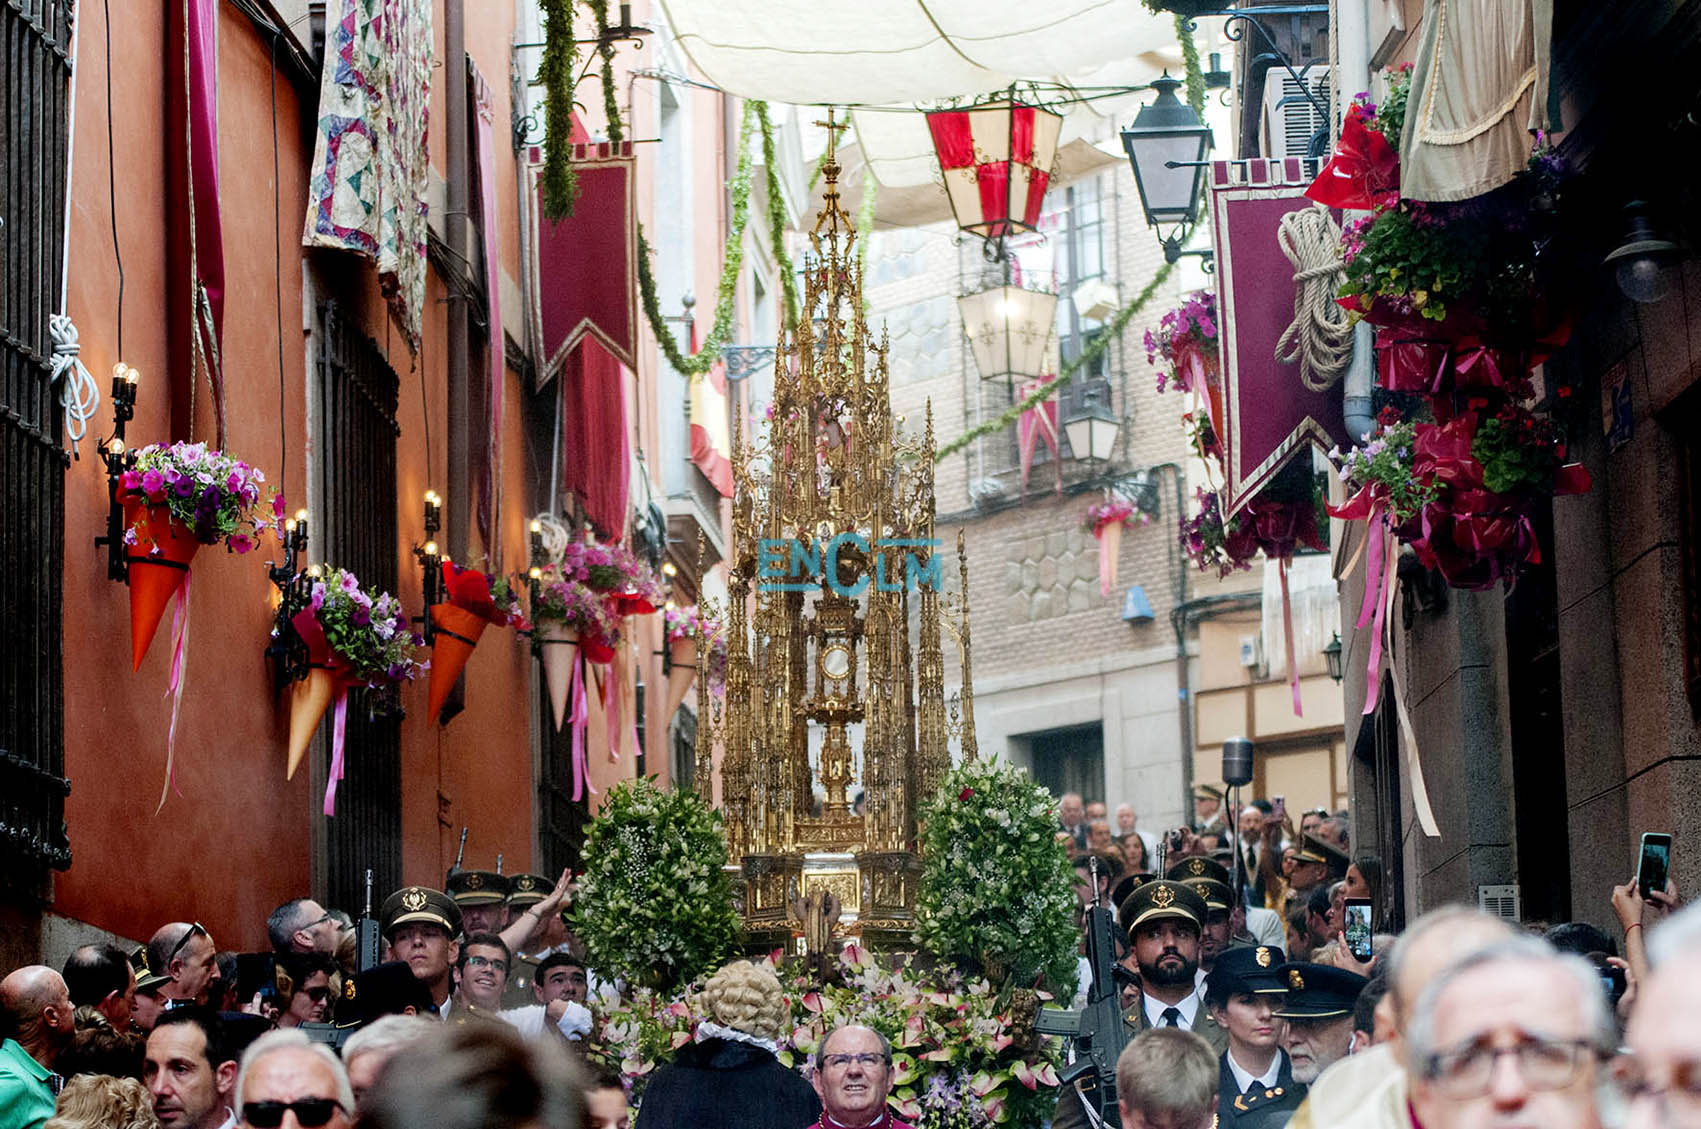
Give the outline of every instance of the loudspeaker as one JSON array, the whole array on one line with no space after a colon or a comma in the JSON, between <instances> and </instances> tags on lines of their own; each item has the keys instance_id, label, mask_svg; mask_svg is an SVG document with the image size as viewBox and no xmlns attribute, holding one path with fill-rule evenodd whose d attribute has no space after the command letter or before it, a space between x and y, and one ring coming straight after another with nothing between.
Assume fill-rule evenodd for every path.
<instances>
[{"instance_id":1,"label":"loudspeaker","mask_svg":"<svg viewBox=\"0 0 1701 1129\"><path fill-rule=\"evenodd\" d=\"M1251 783L1253 779L1253 761L1254 745L1252 741L1242 737L1235 737L1224 741L1222 755L1222 775L1226 784L1231 787L1243 786Z\"/></svg>"}]
</instances>

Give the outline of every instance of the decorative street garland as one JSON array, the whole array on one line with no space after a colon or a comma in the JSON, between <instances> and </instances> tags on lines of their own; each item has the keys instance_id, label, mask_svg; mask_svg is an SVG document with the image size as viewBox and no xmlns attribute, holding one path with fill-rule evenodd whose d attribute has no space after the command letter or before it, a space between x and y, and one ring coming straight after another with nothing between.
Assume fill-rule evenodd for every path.
<instances>
[{"instance_id":1,"label":"decorative street garland","mask_svg":"<svg viewBox=\"0 0 1701 1129\"><path fill-rule=\"evenodd\" d=\"M1202 119L1204 115L1206 90L1191 18L1177 12L1173 18L1178 41L1182 51L1184 65L1186 102Z\"/></svg>"},{"instance_id":2,"label":"decorative street garland","mask_svg":"<svg viewBox=\"0 0 1701 1129\"><path fill-rule=\"evenodd\" d=\"M795 325L800 303L795 272L785 242L786 214L778 178L775 139L767 103L760 101L753 102L762 137L763 157L765 169L770 240L781 278L786 328Z\"/></svg>"},{"instance_id":3,"label":"decorative street garland","mask_svg":"<svg viewBox=\"0 0 1701 1129\"><path fill-rule=\"evenodd\" d=\"M538 74L545 87L545 162L543 172L543 212L552 221L572 216L578 194L577 174L571 159L573 69L576 55L571 17L576 0L543 0L545 44Z\"/></svg>"},{"instance_id":4,"label":"decorative street garland","mask_svg":"<svg viewBox=\"0 0 1701 1129\"><path fill-rule=\"evenodd\" d=\"M1068 386L1084 367L1090 372L1111 341L1119 338L1129 321L1147 305L1157 291L1169 278L1175 267L1174 263L1164 263L1142 290L1111 318L1104 332L1097 336L1074 360L1064 362L1057 377L1047 382L1000 414L968 430L940 448L935 457L936 463L962 449L976 439L999 432L1016 422L1022 414Z\"/></svg>"},{"instance_id":5,"label":"decorative street garland","mask_svg":"<svg viewBox=\"0 0 1701 1129\"><path fill-rule=\"evenodd\" d=\"M608 35L608 0L586 0L596 19L598 38L598 51L602 60L601 83L603 92L608 141L616 146L625 139L619 112L613 64L616 46L614 42Z\"/></svg>"}]
</instances>

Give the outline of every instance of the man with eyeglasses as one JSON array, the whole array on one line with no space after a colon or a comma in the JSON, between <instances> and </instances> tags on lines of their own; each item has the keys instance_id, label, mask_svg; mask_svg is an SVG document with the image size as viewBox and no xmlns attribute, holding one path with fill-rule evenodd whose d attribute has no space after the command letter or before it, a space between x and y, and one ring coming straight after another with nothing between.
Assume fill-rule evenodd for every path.
<instances>
[{"instance_id":1,"label":"man with eyeglasses","mask_svg":"<svg viewBox=\"0 0 1701 1129\"><path fill-rule=\"evenodd\" d=\"M497 934L490 932L475 932L468 935L461 947L456 969L458 985L455 1000L457 1014L476 1011L492 1014L501 1011L501 1000L511 961L510 951Z\"/></svg>"},{"instance_id":2,"label":"man with eyeglasses","mask_svg":"<svg viewBox=\"0 0 1701 1129\"><path fill-rule=\"evenodd\" d=\"M163 1129L223 1129L236 1123L232 1105L238 1066L223 1021L209 1007L183 1006L162 1014L148 1037L144 1053L142 1080L152 1096L154 1112Z\"/></svg>"},{"instance_id":3,"label":"man with eyeglasses","mask_svg":"<svg viewBox=\"0 0 1701 1129\"><path fill-rule=\"evenodd\" d=\"M830 1031L818 1049L812 1083L824 1110L815 1124L816 1129L913 1129L894 1117L887 1102L892 1086L892 1055L889 1041L873 1029L858 1025L845 1025Z\"/></svg>"},{"instance_id":4,"label":"man with eyeglasses","mask_svg":"<svg viewBox=\"0 0 1701 1129\"><path fill-rule=\"evenodd\" d=\"M165 979L158 985L158 993L166 1009L204 1001L207 989L216 971L216 947L208 931L199 923L174 922L161 927L152 937L147 947L147 965Z\"/></svg>"},{"instance_id":5,"label":"man with eyeglasses","mask_svg":"<svg viewBox=\"0 0 1701 1129\"><path fill-rule=\"evenodd\" d=\"M340 938L338 924L324 907L311 898L298 898L282 903L267 918L267 933L274 952L304 955L313 953L334 957Z\"/></svg>"},{"instance_id":6,"label":"man with eyeglasses","mask_svg":"<svg viewBox=\"0 0 1701 1129\"><path fill-rule=\"evenodd\" d=\"M295 1030L273 1032L258 1039L244 1052L236 1089L241 1129L348 1129L354 1097L343 1065L328 1047L310 1042L304 1033Z\"/></svg>"},{"instance_id":7,"label":"man with eyeglasses","mask_svg":"<svg viewBox=\"0 0 1701 1129\"><path fill-rule=\"evenodd\" d=\"M1649 937L1647 945L1653 973L1639 988L1639 1001L1626 1029L1627 1054L1614 1065L1619 1088L1630 1104L1624 1129L1701 1129L1701 1009L1701 906L1691 906L1666 921Z\"/></svg>"},{"instance_id":8,"label":"man with eyeglasses","mask_svg":"<svg viewBox=\"0 0 1701 1129\"><path fill-rule=\"evenodd\" d=\"M1594 1090L1615 1044L1615 1026L1596 970L1578 957L1559 953L1539 938L1520 937L1466 956L1437 975L1421 996L1405 1035L1405 1063L1411 1082L1411 1104L1416 1122L1426 1129L1490 1129L1507 1125L1547 1129L1599 1129L1601 1123Z\"/></svg>"}]
</instances>

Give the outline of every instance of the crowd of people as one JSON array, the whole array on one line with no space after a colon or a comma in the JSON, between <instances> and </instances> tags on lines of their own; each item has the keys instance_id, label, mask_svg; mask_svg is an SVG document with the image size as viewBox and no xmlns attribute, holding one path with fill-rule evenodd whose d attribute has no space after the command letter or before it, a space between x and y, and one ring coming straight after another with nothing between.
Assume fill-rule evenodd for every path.
<instances>
[{"instance_id":1,"label":"crowd of people","mask_svg":"<svg viewBox=\"0 0 1701 1129\"><path fill-rule=\"evenodd\" d=\"M1279 802L1229 810L1220 789L1199 788L1193 822L1150 836L1122 804L1113 833L1103 807L1062 796L1057 835L1073 854L1082 927L1096 906L1115 914L1115 977L1129 1040L1111 1079L1088 1073L1061 1089L1051 1126L1096 1125L1096 1108L1115 1107L1128 1129L1476 1129L1493 1126L1587 1129L1701 1126L1701 911L1679 909L1675 886L1643 891L1634 877L1610 893L1623 944L1586 922L1548 924L1537 932L1459 905L1429 911L1396 934L1383 912L1383 868L1374 856L1351 854L1346 813L1305 811L1296 827ZM306 897L283 902L268 917L269 954L223 953L199 922L167 922L133 953L107 943L78 947L60 969L27 965L0 979L0 1129L414 1129L605 1129L738 1126L753 1129L905 1129L887 1102L895 1081L892 1045L880 1031L853 1023L828 1032L800 1071L778 1057L790 1007L769 965L734 960L707 980L694 1036L649 1078L635 1118L623 1078L582 1053L602 985L564 925L571 880L455 869L440 890L409 885L386 898L377 919L384 959L361 966L360 925ZM1096 975L1083 936L1079 999ZM1351 906L1368 907L1369 924L1354 933Z\"/></svg>"},{"instance_id":2,"label":"crowd of people","mask_svg":"<svg viewBox=\"0 0 1701 1129\"><path fill-rule=\"evenodd\" d=\"M1141 832L1131 807L1122 805L1112 834L1102 804L1084 804L1077 794L1060 798L1058 837L1074 854L1079 908L1111 907L1126 945L1117 952L1124 1017L1131 1037L1111 1081L1088 1076L1060 1095L1053 1126L1089 1125L1102 1105L1114 1106L1130 1129L1348 1129L1479 1129L1490 1126L1597 1129L1701 1126L1701 907L1680 912L1675 884L1644 891L1635 875L1609 894L1624 944L1587 922L1514 924L1466 906L1441 906L1393 935L1382 901L1384 868L1375 856L1350 854L1348 813L1311 810L1295 828L1280 804L1255 800L1232 813L1220 789L1204 785L1195 791L1195 820L1156 839ZM1353 904L1364 908L1360 930L1348 921ZM1083 937L1082 980L1092 977ZM1098 1092L1114 1084L1114 1102Z\"/></svg>"}]
</instances>

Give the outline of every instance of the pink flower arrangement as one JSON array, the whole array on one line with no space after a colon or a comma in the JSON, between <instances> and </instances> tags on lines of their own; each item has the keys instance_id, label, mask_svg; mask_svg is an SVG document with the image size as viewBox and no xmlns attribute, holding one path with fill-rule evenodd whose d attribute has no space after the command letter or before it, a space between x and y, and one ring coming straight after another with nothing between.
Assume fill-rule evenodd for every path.
<instances>
[{"instance_id":1,"label":"pink flower arrangement","mask_svg":"<svg viewBox=\"0 0 1701 1129\"><path fill-rule=\"evenodd\" d=\"M1107 524L1118 523L1124 526L1149 523L1150 519L1144 512L1137 510L1133 504L1122 498L1114 498L1090 505L1083 526L1096 535Z\"/></svg>"},{"instance_id":2,"label":"pink flower arrangement","mask_svg":"<svg viewBox=\"0 0 1701 1129\"><path fill-rule=\"evenodd\" d=\"M720 620L703 615L697 605L678 607L670 605L664 611L665 636L670 643L687 639L701 639L706 646L706 651L700 653L698 663L711 687L717 690L724 686L727 658L727 641L724 626Z\"/></svg>"},{"instance_id":3,"label":"pink flower arrangement","mask_svg":"<svg viewBox=\"0 0 1701 1129\"><path fill-rule=\"evenodd\" d=\"M1156 388L1161 393L1171 386L1182 392L1195 390L1205 392L1204 383L1218 368L1219 335L1215 291L1206 289L1191 293L1180 307L1166 313L1160 321L1157 336L1148 330L1144 336L1148 363L1159 370Z\"/></svg>"},{"instance_id":4,"label":"pink flower arrangement","mask_svg":"<svg viewBox=\"0 0 1701 1129\"><path fill-rule=\"evenodd\" d=\"M266 476L257 468L200 443L151 444L137 452L134 466L121 474L120 485L123 491L142 500L148 509L162 509L192 531L196 540L208 545L222 540L231 552L245 553L256 547L259 534L274 525L265 518L261 495ZM125 531L125 544L136 547L147 535L147 526L141 523Z\"/></svg>"}]
</instances>

